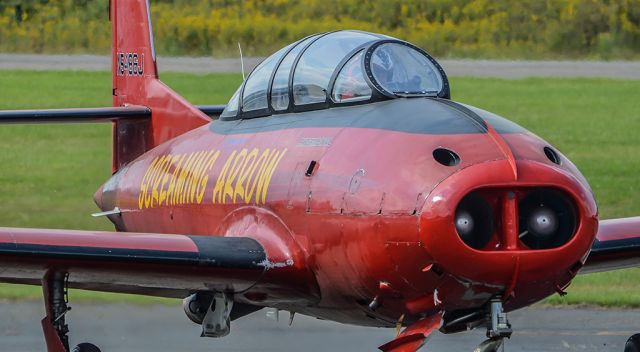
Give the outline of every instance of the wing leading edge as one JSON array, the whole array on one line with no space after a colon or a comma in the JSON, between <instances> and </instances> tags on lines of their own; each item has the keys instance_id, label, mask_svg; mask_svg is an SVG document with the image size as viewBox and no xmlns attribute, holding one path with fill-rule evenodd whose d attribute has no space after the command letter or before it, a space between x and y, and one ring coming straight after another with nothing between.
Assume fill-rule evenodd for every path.
<instances>
[{"instance_id":1,"label":"wing leading edge","mask_svg":"<svg viewBox=\"0 0 640 352\"><path fill-rule=\"evenodd\" d=\"M136 120L143 121L151 119L151 109L144 106L127 106L125 107L108 107L86 108L52 109L26 110L0 110L0 124L36 124L59 123L83 123L110 122L118 120ZM204 105L196 107L201 111L213 119L217 119L224 109L225 105Z\"/></svg>"},{"instance_id":2,"label":"wing leading edge","mask_svg":"<svg viewBox=\"0 0 640 352\"><path fill-rule=\"evenodd\" d=\"M254 239L243 237L195 236L139 233L122 233L62 230L0 228L0 282L40 285L44 274L51 269L68 273L68 287L114 292L141 294L168 297L185 297L191 292L205 290L236 292L243 291L256 284L268 268L267 254L261 244Z\"/></svg>"},{"instance_id":3,"label":"wing leading edge","mask_svg":"<svg viewBox=\"0 0 640 352\"><path fill-rule=\"evenodd\" d=\"M606 220L601 221L599 227L597 235L590 254L581 273L588 273L606 271L640 266L640 217L635 217L631 218L626 218Z\"/></svg>"}]
</instances>

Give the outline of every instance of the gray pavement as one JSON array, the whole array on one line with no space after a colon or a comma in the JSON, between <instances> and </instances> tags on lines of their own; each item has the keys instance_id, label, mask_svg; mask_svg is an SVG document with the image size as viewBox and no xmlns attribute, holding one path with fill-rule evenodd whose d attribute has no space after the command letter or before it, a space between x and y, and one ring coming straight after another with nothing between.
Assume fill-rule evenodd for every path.
<instances>
[{"instance_id":1,"label":"gray pavement","mask_svg":"<svg viewBox=\"0 0 640 352\"><path fill-rule=\"evenodd\" d=\"M394 329L365 328L318 320L303 316L296 316L292 326L288 326L288 313L283 312L278 322L267 318L262 310L232 323L232 334L220 339L199 338L199 327L187 320L180 305L172 306L157 305L141 306L121 304L72 304L73 310L68 315L67 322L71 325L71 343L90 341L101 347L103 352L120 351L214 351L218 352L247 351L283 352L292 351L373 351L380 345L393 337ZM611 351L622 352L627 338L635 332L640 332L640 310L555 309L539 308L529 308L511 314L510 318L515 330L511 340L507 341L505 352L528 351ZM41 302L1 302L0 307L0 351L44 351L44 344L39 323L43 310ZM435 334L423 351L472 351L475 346L484 339L482 330L452 335Z\"/></svg>"},{"instance_id":2,"label":"gray pavement","mask_svg":"<svg viewBox=\"0 0 640 352\"><path fill-rule=\"evenodd\" d=\"M495 77L513 79L528 77L591 77L640 80L640 61L506 61L484 60L454 60L447 59L439 61L450 76ZM0 69L60 70L89 70L106 71L110 69L110 60L108 56L85 55L43 55L21 54L0 54ZM239 59L217 59L205 57L198 58L180 57L158 57L158 64L160 72L173 71L203 74L221 72L241 72L241 67ZM247 73L263 59L260 58L245 58L245 68Z\"/></svg>"}]
</instances>

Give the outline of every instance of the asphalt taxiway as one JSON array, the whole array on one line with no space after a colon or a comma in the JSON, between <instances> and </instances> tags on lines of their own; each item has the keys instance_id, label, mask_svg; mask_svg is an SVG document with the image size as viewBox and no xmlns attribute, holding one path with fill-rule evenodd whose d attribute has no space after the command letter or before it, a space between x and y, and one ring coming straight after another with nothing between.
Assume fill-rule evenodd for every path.
<instances>
[{"instance_id":1,"label":"asphalt taxiway","mask_svg":"<svg viewBox=\"0 0 640 352\"><path fill-rule=\"evenodd\" d=\"M71 343L88 341L100 346L104 352L123 351L149 352L172 351L218 352L249 351L281 352L294 351L376 351L376 347L393 338L395 329L365 328L345 325L296 315L292 326L288 326L288 312L281 312L279 321L267 318L264 311L260 311L232 323L232 331L229 336L219 339L201 338L199 327L188 320L179 305L81 304L72 302L73 310L68 313L67 321L71 327ZM608 351L622 352L627 338L635 332L640 332L640 310L627 309L623 310L539 308L522 309L509 315L515 331L511 339L507 341L505 351L511 352L558 351ZM43 310L41 302L3 302L0 307L0 350L16 352L44 351L44 342L39 324ZM472 351L475 346L484 339L484 330L451 335L435 334L423 351Z\"/></svg>"}]
</instances>

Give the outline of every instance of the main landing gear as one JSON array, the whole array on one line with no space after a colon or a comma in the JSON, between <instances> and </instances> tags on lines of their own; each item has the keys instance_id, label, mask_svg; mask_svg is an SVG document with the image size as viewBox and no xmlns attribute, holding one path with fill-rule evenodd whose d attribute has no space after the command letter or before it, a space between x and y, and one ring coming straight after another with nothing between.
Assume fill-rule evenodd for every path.
<instances>
[{"instance_id":1,"label":"main landing gear","mask_svg":"<svg viewBox=\"0 0 640 352\"><path fill-rule=\"evenodd\" d=\"M68 335L69 329L65 321L65 315L72 308L68 306L68 273L53 271L48 271L44 276L42 280L43 293L44 297L46 315L41 322L47 348L47 352L70 352ZM79 343L71 352L100 352L99 348L92 344L88 343Z\"/></svg>"},{"instance_id":2,"label":"main landing gear","mask_svg":"<svg viewBox=\"0 0 640 352\"><path fill-rule=\"evenodd\" d=\"M487 335L488 339L481 343L473 352L497 352L504 343L504 338L510 338L513 331L507 317L507 314L504 312L500 296L491 300L489 304L489 314L487 318Z\"/></svg>"},{"instance_id":3,"label":"main landing gear","mask_svg":"<svg viewBox=\"0 0 640 352\"><path fill-rule=\"evenodd\" d=\"M230 333L231 314L234 302L231 296L222 292L198 292L188 297L183 300L183 307L187 315L194 323L202 325L202 337L224 337Z\"/></svg>"}]
</instances>

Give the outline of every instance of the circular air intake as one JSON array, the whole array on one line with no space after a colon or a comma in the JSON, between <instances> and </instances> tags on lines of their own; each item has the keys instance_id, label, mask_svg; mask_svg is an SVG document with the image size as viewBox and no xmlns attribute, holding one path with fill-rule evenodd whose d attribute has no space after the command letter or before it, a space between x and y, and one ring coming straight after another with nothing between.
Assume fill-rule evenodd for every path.
<instances>
[{"instance_id":1,"label":"circular air intake","mask_svg":"<svg viewBox=\"0 0 640 352\"><path fill-rule=\"evenodd\" d=\"M577 217L575 208L572 201L562 193L558 191L549 189L543 189L534 191L525 196L519 203L519 232L520 240L528 247L532 249L547 249L560 247L568 242L575 233L577 225Z\"/></svg>"},{"instance_id":2,"label":"circular air intake","mask_svg":"<svg viewBox=\"0 0 640 352\"><path fill-rule=\"evenodd\" d=\"M454 220L455 227L458 234L465 244L475 249L483 249L490 241L494 231L493 218L493 213L490 204L482 197L472 192L464 198L457 207Z\"/></svg>"},{"instance_id":3,"label":"circular air intake","mask_svg":"<svg viewBox=\"0 0 640 352\"><path fill-rule=\"evenodd\" d=\"M460 162L460 157L454 151L444 148L438 148L433 151L433 156L436 161L445 166L457 166Z\"/></svg>"},{"instance_id":4,"label":"circular air intake","mask_svg":"<svg viewBox=\"0 0 640 352\"><path fill-rule=\"evenodd\" d=\"M549 146L545 146L543 149L544 152L546 156L549 160L555 164L560 165L561 163L561 159L557 152L550 147Z\"/></svg>"}]
</instances>

